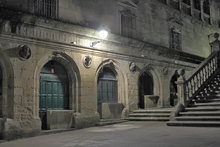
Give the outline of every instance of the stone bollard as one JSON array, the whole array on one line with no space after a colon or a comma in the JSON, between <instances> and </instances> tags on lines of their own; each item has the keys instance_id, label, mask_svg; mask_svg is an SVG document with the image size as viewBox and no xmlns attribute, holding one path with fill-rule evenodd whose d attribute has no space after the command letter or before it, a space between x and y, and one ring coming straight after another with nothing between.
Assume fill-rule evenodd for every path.
<instances>
[{"instance_id":1,"label":"stone bollard","mask_svg":"<svg viewBox=\"0 0 220 147\"><path fill-rule=\"evenodd\" d=\"M210 45L211 49L211 53L215 52L216 51L220 51L220 44L219 37L219 33L215 33L214 35L215 41L211 42Z\"/></svg>"},{"instance_id":2,"label":"stone bollard","mask_svg":"<svg viewBox=\"0 0 220 147\"><path fill-rule=\"evenodd\" d=\"M185 70L183 69L179 69L181 70L178 70L179 77L177 81L176 80L178 95L179 103L181 103L184 107L186 104L185 91L186 93L184 84L185 82Z\"/></svg>"}]
</instances>

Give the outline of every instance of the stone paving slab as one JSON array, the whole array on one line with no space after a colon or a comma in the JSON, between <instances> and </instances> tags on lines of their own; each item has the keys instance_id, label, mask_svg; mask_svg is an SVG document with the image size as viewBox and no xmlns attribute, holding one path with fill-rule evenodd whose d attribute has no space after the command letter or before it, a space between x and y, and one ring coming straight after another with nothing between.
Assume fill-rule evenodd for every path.
<instances>
[{"instance_id":1,"label":"stone paving slab","mask_svg":"<svg viewBox=\"0 0 220 147\"><path fill-rule=\"evenodd\" d=\"M135 122L131 121L133 122L128 122L106 126L98 127L94 127L78 130L71 131L55 134L45 135L22 139L6 142L0 143L0 147L220 147L220 128L216 127L209 128L195 127L172 127L166 126L166 124L162 122Z\"/></svg>"}]
</instances>

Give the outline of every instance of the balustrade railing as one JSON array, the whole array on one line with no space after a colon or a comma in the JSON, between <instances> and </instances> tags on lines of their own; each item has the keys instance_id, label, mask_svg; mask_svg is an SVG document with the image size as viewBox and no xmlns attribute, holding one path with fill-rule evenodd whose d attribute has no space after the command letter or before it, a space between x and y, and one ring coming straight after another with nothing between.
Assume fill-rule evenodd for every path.
<instances>
[{"instance_id":1,"label":"balustrade railing","mask_svg":"<svg viewBox=\"0 0 220 147\"><path fill-rule=\"evenodd\" d=\"M203 61L201 65L200 65L194 70L192 72L186 79L182 78L181 77L182 83L181 81L177 82L179 87L179 90L182 92L177 92L181 94L179 95L181 100L180 100L184 105L188 105L187 104L186 102L190 102L201 90L218 71L219 63L219 52L214 52L204 61ZM183 76L184 72L182 75Z\"/></svg>"}]
</instances>

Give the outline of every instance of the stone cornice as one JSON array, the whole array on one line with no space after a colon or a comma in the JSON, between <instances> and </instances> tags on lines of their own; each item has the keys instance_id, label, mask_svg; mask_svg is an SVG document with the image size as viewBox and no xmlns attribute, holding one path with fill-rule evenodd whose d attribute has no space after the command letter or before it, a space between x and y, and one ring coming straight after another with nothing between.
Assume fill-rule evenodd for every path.
<instances>
[{"instance_id":1,"label":"stone cornice","mask_svg":"<svg viewBox=\"0 0 220 147\"><path fill-rule=\"evenodd\" d=\"M196 67L196 65L194 64L176 60L175 58L156 58L142 57L130 54L124 54L101 50L88 47L71 44L57 42L51 41L47 41L39 39L24 38L20 36L8 35L0 34L0 39L4 42L10 42L16 44L26 44L44 48L60 52L71 52L73 51L79 53L92 55L109 58L114 58L120 60L124 60L136 62L153 63L154 66L162 67L167 66L165 67L178 68L184 68L191 69ZM16 47L18 46L13 46Z\"/></svg>"}]
</instances>

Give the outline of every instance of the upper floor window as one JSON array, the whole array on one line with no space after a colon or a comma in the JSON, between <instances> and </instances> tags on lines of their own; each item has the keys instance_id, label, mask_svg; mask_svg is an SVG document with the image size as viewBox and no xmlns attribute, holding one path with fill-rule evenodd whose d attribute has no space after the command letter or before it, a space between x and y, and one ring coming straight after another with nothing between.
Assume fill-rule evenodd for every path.
<instances>
[{"instance_id":1,"label":"upper floor window","mask_svg":"<svg viewBox=\"0 0 220 147\"><path fill-rule=\"evenodd\" d=\"M134 14L130 12L132 11L129 10L125 10L127 11L122 11L121 14L121 35L128 37L135 37L136 31L136 18Z\"/></svg>"},{"instance_id":2,"label":"upper floor window","mask_svg":"<svg viewBox=\"0 0 220 147\"><path fill-rule=\"evenodd\" d=\"M58 0L35 0L34 3L34 13L40 15L47 17L56 18L58 15Z\"/></svg>"},{"instance_id":3,"label":"upper floor window","mask_svg":"<svg viewBox=\"0 0 220 147\"><path fill-rule=\"evenodd\" d=\"M174 8L179 10L180 6L179 8L179 0L171 0L170 3L170 5Z\"/></svg>"},{"instance_id":4,"label":"upper floor window","mask_svg":"<svg viewBox=\"0 0 220 147\"><path fill-rule=\"evenodd\" d=\"M210 7L209 0L204 0L203 5L203 9L204 13L209 14L210 14Z\"/></svg>"},{"instance_id":5,"label":"upper floor window","mask_svg":"<svg viewBox=\"0 0 220 147\"><path fill-rule=\"evenodd\" d=\"M165 4L167 4L167 0L158 0L161 2Z\"/></svg>"},{"instance_id":6,"label":"upper floor window","mask_svg":"<svg viewBox=\"0 0 220 147\"><path fill-rule=\"evenodd\" d=\"M190 0L182 0L183 3L189 5L191 4Z\"/></svg>"},{"instance_id":7,"label":"upper floor window","mask_svg":"<svg viewBox=\"0 0 220 147\"><path fill-rule=\"evenodd\" d=\"M194 8L200 10L200 0L193 0Z\"/></svg>"},{"instance_id":8,"label":"upper floor window","mask_svg":"<svg viewBox=\"0 0 220 147\"><path fill-rule=\"evenodd\" d=\"M170 46L172 49L181 50L181 31L177 29L173 28L171 30L171 36L170 40L171 38L170 45Z\"/></svg>"}]
</instances>

